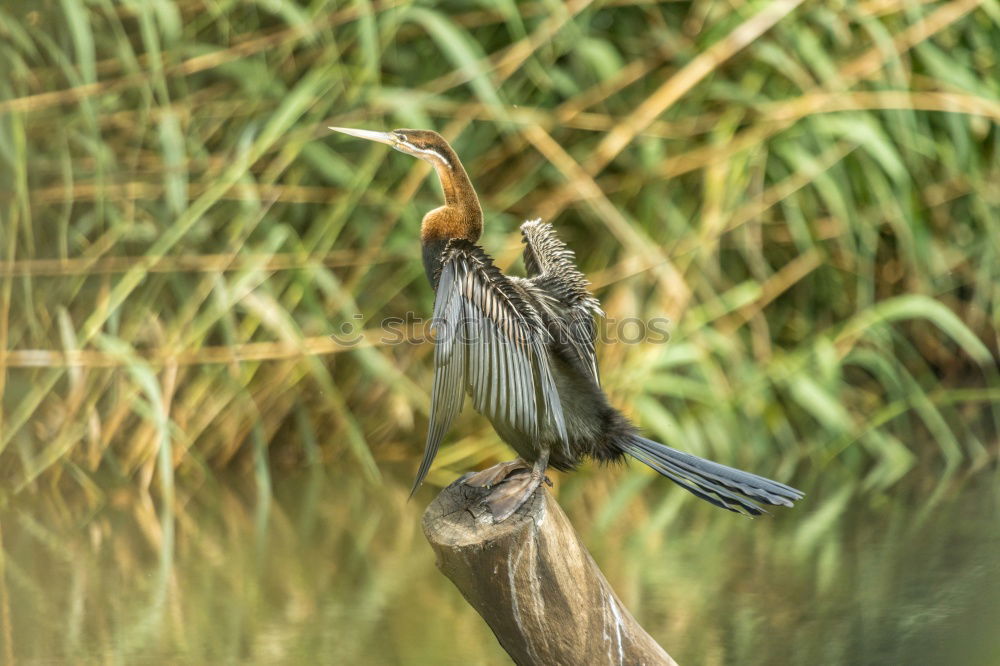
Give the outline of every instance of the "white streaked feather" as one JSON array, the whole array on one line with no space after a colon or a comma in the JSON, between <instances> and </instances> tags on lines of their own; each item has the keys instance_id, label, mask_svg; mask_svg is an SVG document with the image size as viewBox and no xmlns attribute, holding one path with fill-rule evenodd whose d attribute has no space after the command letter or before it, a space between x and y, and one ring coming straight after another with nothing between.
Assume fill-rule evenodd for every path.
<instances>
[{"instance_id":1,"label":"white streaked feather","mask_svg":"<svg viewBox=\"0 0 1000 666\"><path fill-rule=\"evenodd\" d=\"M414 491L423 480L444 437L461 409L464 393L468 391L477 410L521 433L536 443L545 428L552 428L565 448L569 446L564 414L550 365L548 345L551 338L538 311L515 287L513 280L501 274L482 250L467 241L451 241L444 254L433 315L448 331L449 339L438 342L435 351L435 372L430 423L424 456L414 486Z\"/></svg>"}]
</instances>

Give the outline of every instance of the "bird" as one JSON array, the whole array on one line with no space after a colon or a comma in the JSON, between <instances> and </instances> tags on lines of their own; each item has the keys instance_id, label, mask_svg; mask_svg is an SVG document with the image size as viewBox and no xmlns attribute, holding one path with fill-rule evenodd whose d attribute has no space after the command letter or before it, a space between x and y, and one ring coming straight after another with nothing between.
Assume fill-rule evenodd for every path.
<instances>
[{"instance_id":1,"label":"bird","mask_svg":"<svg viewBox=\"0 0 1000 666\"><path fill-rule=\"evenodd\" d=\"M436 334L430 416L425 449L410 496L420 487L467 394L476 410L490 421L495 431L520 457L464 477L465 484L490 490L485 502L496 524L513 515L547 479L548 467L570 472L588 458L607 463L633 457L710 504L752 517L766 512L759 504L790 507L805 494L789 485L686 453L647 438L611 403L601 386L595 347L596 319L604 313L575 262L575 255L557 235L551 224L534 219L521 224L525 277L505 275L478 243L483 227L483 210L471 181L456 152L441 135L431 130L401 129L384 132L330 126L336 132L383 144L429 163L437 173L445 203L423 215L420 232L424 270L435 292L433 319Z\"/></svg>"}]
</instances>

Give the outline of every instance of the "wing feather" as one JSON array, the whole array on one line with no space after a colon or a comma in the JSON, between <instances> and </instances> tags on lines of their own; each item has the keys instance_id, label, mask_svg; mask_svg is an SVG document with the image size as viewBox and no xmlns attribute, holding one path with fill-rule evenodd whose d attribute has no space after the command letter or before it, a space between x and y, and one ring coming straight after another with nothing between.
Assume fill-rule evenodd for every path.
<instances>
[{"instance_id":1,"label":"wing feather","mask_svg":"<svg viewBox=\"0 0 1000 666\"><path fill-rule=\"evenodd\" d=\"M525 245L524 258L527 273L532 283L553 299L560 310L547 319L562 345L572 353L581 369L599 385L599 376L595 348L596 329L593 318L604 314L597 299L589 291L589 282L576 266L574 254L556 235L551 225L536 219L521 224L522 238Z\"/></svg>"},{"instance_id":2,"label":"wing feather","mask_svg":"<svg viewBox=\"0 0 1000 666\"><path fill-rule=\"evenodd\" d=\"M536 442L547 427L568 447L565 421L557 388L551 371L548 345L550 335L534 304L505 276L494 266L491 259L477 246L467 241L456 239L450 241L443 254L434 311L434 325L436 330L435 371L429 429L423 458L413 488L414 492L423 481L450 426L461 410L466 391L471 395L474 407L495 422L501 422Z\"/></svg>"}]
</instances>

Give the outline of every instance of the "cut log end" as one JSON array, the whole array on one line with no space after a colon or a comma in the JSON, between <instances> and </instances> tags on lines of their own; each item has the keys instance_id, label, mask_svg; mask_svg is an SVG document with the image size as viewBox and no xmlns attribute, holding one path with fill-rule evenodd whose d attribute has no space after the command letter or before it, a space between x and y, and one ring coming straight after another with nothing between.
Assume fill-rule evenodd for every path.
<instances>
[{"instance_id":1,"label":"cut log end","mask_svg":"<svg viewBox=\"0 0 1000 666\"><path fill-rule=\"evenodd\" d=\"M666 652L643 630L614 593L559 506L542 485L513 516L497 524L483 501L490 490L466 486L460 478L442 491L423 514L424 532L436 554L438 568L456 585L466 599L486 621L507 653L517 664L676 664Z\"/></svg>"},{"instance_id":2,"label":"cut log end","mask_svg":"<svg viewBox=\"0 0 1000 666\"><path fill-rule=\"evenodd\" d=\"M544 512L544 494L540 488L504 522L495 523L492 513L484 502L491 492L490 488L476 487L463 484L464 477L457 480L440 493L425 511L423 518L423 528L428 539L448 547L461 547L493 541L512 532L520 530Z\"/></svg>"}]
</instances>

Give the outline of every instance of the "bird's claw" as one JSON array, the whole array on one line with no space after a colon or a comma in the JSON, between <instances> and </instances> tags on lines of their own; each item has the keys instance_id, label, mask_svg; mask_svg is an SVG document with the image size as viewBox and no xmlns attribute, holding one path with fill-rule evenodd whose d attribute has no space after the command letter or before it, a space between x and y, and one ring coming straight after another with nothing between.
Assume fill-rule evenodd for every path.
<instances>
[{"instance_id":1,"label":"bird's claw","mask_svg":"<svg viewBox=\"0 0 1000 666\"><path fill-rule=\"evenodd\" d=\"M502 522L508 518L529 499L543 482L551 488L552 482L543 472L545 465L544 461L539 461L532 465L519 458L514 460L499 463L482 471L463 477L463 483L469 486L483 488L491 492L482 500L492 513L494 523Z\"/></svg>"},{"instance_id":2,"label":"bird's claw","mask_svg":"<svg viewBox=\"0 0 1000 666\"><path fill-rule=\"evenodd\" d=\"M505 481L511 476L521 470L529 470L532 468L525 462L519 458L514 460L499 463L486 469L471 475L464 479L464 483L469 486L489 489L494 487Z\"/></svg>"}]
</instances>

